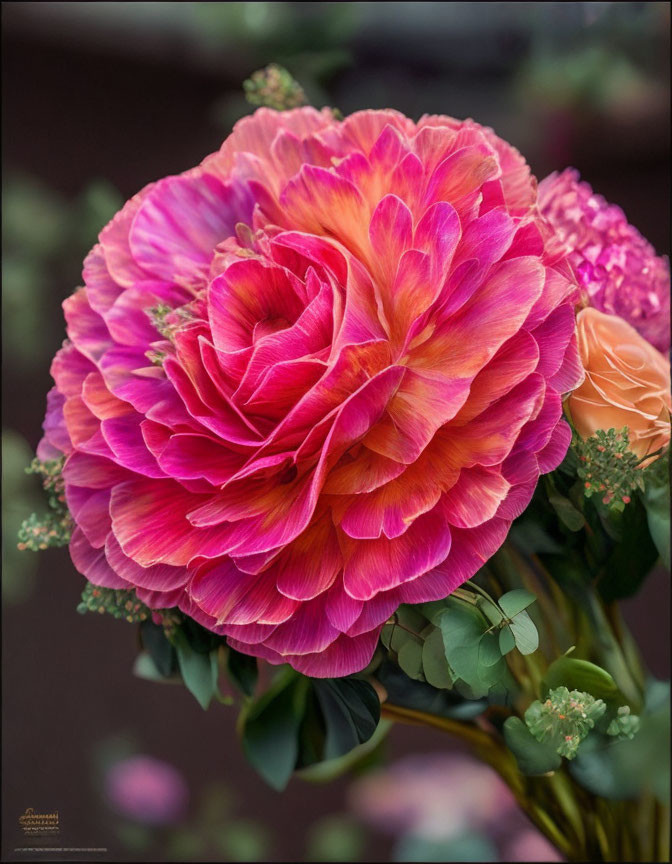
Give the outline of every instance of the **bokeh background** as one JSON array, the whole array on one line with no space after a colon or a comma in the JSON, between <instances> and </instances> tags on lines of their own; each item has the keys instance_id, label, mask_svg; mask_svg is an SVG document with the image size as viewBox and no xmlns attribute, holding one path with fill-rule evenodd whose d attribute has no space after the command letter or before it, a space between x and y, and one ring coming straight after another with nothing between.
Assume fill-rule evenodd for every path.
<instances>
[{"instance_id":1,"label":"bokeh background","mask_svg":"<svg viewBox=\"0 0 672 864\"><path fill-rule=\"evenodd\" d=\"M75 614L82 584L64 549L37 554L16 551L15 534L23 518L43 506L39 481L24 472L40 436L50 359L65 336L60 304L81 281L81 262L103 224L146 182L190 168L219 146L235 121L250 110L242 95L241 81L272 60L284 64L303 85L313 105L335 105L344 113L367 107L395 107L416 119L425 112L474 117L523 151L538 178L571 164L604 196L620 205L660 254L669 254L670 5L656 2L460 3L164 3L2 3L3 157L3 677L3 860L356 861L551 860L551 853L515 812L504 788L439 733L398 726L368 758L367 770L326 785L295 778L282 796L267 788L246 764L235 736L235 709L216 704L205 714L185 689L141 681L130 674L137 647L135 628L107 617ZM669 677L669 580L656 572L624 610L655 676ZM60 816L61 834L50 846L108 848L108 853L27 853L18 820L27 807Z\"/></svg>"}]
</instances>

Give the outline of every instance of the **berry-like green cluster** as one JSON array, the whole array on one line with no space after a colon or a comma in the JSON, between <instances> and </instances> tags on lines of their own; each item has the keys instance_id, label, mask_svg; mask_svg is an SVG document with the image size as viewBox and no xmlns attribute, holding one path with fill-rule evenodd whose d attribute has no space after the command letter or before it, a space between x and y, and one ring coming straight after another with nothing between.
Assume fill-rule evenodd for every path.
<instances>
[{"instance_id":1,"label":"berry-like green cluster","mask_svg":"<svg viewBox=\"0 0 672 864\"><path fill-rule=\"evenodd\" d=\"M250 78L244 81L243 86L247 100L253 105L268 107L280 111L293 109L308 104L303 89L287 70L276 64L271 64L266 67L253 73Z\"/></svg>"},{"instance_id":2,"label":"berry-like green cluster","mask_svg":"<svg viewBox=\"0 0 672 864\"><path fill-rule=\"evenodd\" d=\"M22 523L18 533L18 549L36 551L65 545L70 541L73 523L65 502L64 485L62 470L65 456L56 460L42 461L36 458L26 469L26 473L40 475L47 498L50 510L40 518L34 513Z\"/></svg>"},{"instance_id":3,"label":"berry-like green cluster","mask_svg":"<svg viewBox=\"0 0 672 864\"><path fill-rule=\"evenodd\" d=\"M584 440L579 438L575 438L574 445L579 460L578 475L584 482L584 493L587 498L597 495L603 504L616 511L623 511L626 504L630 503L632 491L636 489L644 491L644 481L640 467L641 461L629 448L629 438L627 426L618 431L612 428L607 431L597 430L596 434Z\"/></svg>"},{"instance_id":4,"label":"berry-like green cluster","mask_svg":"<svg viewBox=\"0 0 672 864\"><path fill-rule=\"evenodd\" d=\"M549 691L547 699L542 702L538 700L531 704L525 713L525 722L533 736L539 741L547 741L556 745L558 755L572 760L577 752L579 745L606 711L606 703L585 692L575 690L571 691L563 686Z\"/></svg>"},{"instance_id":5,"label":"berry-like green cluster","mask_svg":"<svg viewBox=\"0 0 672 864\"><path fill-rule=\"evenodd\" d=\"M611 722L607 729L607 734L613 736L620 738L632 739L640 727L640 718L636 715L631 714L629 706L625 705L618 708L617 715Z\"/></svg>"},{"instance_id":6,"label":"berry-like green cluster","mask_svg":"<svg viewBox=\"0 0 672 864\"><path fill-rule=\"evenodd\" d=\"M150 615L150 610L138 600L133 590L119 589L113 589L96 586L88 581L82 593L82 599L76 610L81 614L88 612L107 613L118 619L123 619L131 623L146 621Z\"/></svg>"}]
</instances>

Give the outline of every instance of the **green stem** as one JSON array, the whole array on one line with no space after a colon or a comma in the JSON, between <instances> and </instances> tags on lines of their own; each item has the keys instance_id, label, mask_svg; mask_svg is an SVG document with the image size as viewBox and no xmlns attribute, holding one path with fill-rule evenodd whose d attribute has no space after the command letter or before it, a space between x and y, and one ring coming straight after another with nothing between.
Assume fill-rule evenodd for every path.
<instances>
[{"instance_id":1,"label":"green stem","mask_svg":"<svg viewBox=\"0 0 672 864\"><path fill-rule=\"evenodd\" d=\"M589 590L585 592L588 605L588 611L593 624L593 643L598 650L601 660L630 704L634 711L641 710L643 702L643 688L638 683L625 658L620 645L614 634L601 600L593 590Z\"/></svg>"}]
</instances>

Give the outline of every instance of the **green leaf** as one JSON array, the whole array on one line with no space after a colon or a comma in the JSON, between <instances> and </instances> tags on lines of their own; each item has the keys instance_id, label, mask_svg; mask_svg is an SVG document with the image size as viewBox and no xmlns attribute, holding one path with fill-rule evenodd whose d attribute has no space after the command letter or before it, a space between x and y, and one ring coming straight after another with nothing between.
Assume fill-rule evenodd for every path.
<instances>
[{"instance_id":1,"label":"green leaf","mask_svg":"<svg viewBox=\"0 0 672 864\"><path fill-rule=\"evenodd\" d=\"M418 680L423 680L422 665L423 643L411 636L401 647L398 653L398 661L400 666L409 677Z\"/></svg>"},{"instance_id":2,"label":"green leaf","mask_svg":"<svg viewBox=\"0 0 672 864\"><path fill-rule=\"evenodd\" d=\"M483 597L479 596L477 600L477 604L490 623L497 626L502 622L504 616L498 607L493 603Z\"/></svg>"},{"instance_id":3,"label":"green leaf","mask_svg":"<svg viewBox=\"0 0 672 864\"><path fill-rule=\"evenodd\" d=\"M342 756L332 759L308 763L306 767L300 769L297 775L309 782L320 783L329 783L354 769L358 771L375 762L380 757L382 750L381 745L394 724L391 720L381 719L374 733L369 740Z\"/></svg>"},{"instance_id":4,"label":"green leaf","mask_svg":"<svg viewBox=\"0 0 672 864\"><path fill-rule=\"evenodd\" d=\"M500 660L502 656L499 646L499 638L497 633L492 631L483 635L480 640L479 649L479 664L488 667L492 666Z\"/></svg>"},{"instance_id":5,"label":"green leaf","mask_svg":"<svg viewBox=\"0 0 672 864\"><path fill-rule=\"evenodd\" d=\"M669 476L663 476L660 483L653 482L656 478L652 475L645 480L645 492L643 498L650 534L663 562L668 570L670 570L670 489Z\"/></svg>"},{"instance_id":6,"label":"green leaf","mask_svg":"<svg viewBox=\"0 0 672 864\"><path fill-rule=\"evenodd\" d=\"M217 689L218 662L217 649L213 649L209 654L198 653L193 649L182 629L177 629L174 635L173 640L177 655L180 671L186 687L197 700L203 709L207 709Z\"/></svg>"},{"instance_id":7,"label":"green leaf","mask_svg":"<svg viewBox=\"0 0 672 864\"><path fill-rule=\"evenodd\" d=\"M609 705L625 705L627 701L620 691L611 675L599 666L584 660L563 656L554 661L547 670L542 681L542 695L546 695L549 691L558 687L565 686L569 690L578 690L588 693L597 699L601 699Z\"/></svg>"},{"instance_id":8,"label":"green leaf","mask_svg":"<svg viewBox=\"0 0 672 864\"><path fill-rule=\"evenodd\" d=\"M582 513L573 505L569 499L556 493L550 493L548 497L549 502L558 516L560 520L570 531L575 532L581 530L585 524L585 519Z\"/></svg>"},{"instance_id":9,"label":"green leaf","mask_svg":"<svg viewBox=\"0 0 672 864\"><path fill-rule=\"evenodd\" d=\"M374 733L380 718L380 701L376 692L368 682L349 677L336 679L313 679L312 684L323 714L326 730L324 753L324 759L332 759L342 755L368 740Z\"/></svg>"},{"instance_id":10,"label":"green leaf","mask_svg":"<svg viewBox=\"0 0 672 864\"><path fill-rule=\"evenodd\" d=\"M163 627L148 619L140 624L141 642L151 657L158 672L165 677L169 677L175 674L178 669L176 650L166 636Z\"/></svg>"},{"instance_id":11,"label":"green leaf","mask_svg":"<svg viewBox=\"0 0 672 864\"><path fill-rule=\"evenodd\" d=\"M463 700L454 689L436 689L428 683L412 680L394 663L385 659L377 669L375 674L377 679L387 691L390 702L397 705L422 711L440 716L458 719L470 719L481 713L487 706L487 700L471 696Z\"/></svg>"},{"instance_id":12,"label":"green leaf","mask_svg":"<svg viewBox=\"0 0 672 864\"><path fill-rule=\"evenodd\" d=\"M425 679L432 687L439 689L450 689L454 683L450 668L446 659L442 633L439 628L433 628L431 632L425 639L422 652L422 662Z\"/></svg>"},{"instance_id":13,"label":"green leaf","mask_svg":"<svg viewBox=\"0 0 672 864\"><path fill-rule=\"evenodd\" d=\"M270 786L279 791L285 787L295 767L299 750L298 733L304 713L309 686L309 679L300 676L291 669L285 669L276 679L268 690L250 707L244 722L242 741L244 751L249 761Z\"/></svg>"},{"instance_id":14,"label":"green leaf","mask_svg":"<svg viewBox=\"0 0 672 864\"><path fill-rule=\"evenodd\" d=\"M498 603L505 615L509 618L513 618L532 604L536 600L536 596L531 592L525 589L516 589L506 593L499 598Z\"/></svg>"},{"instance_id":15,"label":"green leaf","mask_svg":"<svg viewBox=\"0 0 672 864\"><path fill-rule=\"evenodd\" d=\"M521 654L526 655L530 654L537 650L539 643L539 635L536 626L526 611L521 611L511 621L509 625L517 647Z\"/></svg>"},{"instance_id":16,"label":"green leaf","mask_svg":"<svg viewBox=\"0 0 672 864\"><path fill-rule=\"evenodd\" d=\"M144 651L138 654L134 662L133 669L133 674L141 679L163 683L183 683L180 675L173 675L168 677L158 670L152 657L148 652Z\"/></svg>"},{"instance_id":17,"label":"green leaf","mask_svg":"<svg viewBox=\"0 0 672 864\"><path fill-rule=\"evenodd\" d=\"M510 717L504 722L503 731L506 744L514 754L521 772L527 775L538 775L557 770L561 764L561 758L557 753L552 742L538 742L519 717Z\"/></svg>"},{"instance_id":18,"label":"green leaf","mask_svg":"<svg viewBox=\"0 0 672 864\"><path fill-rule=\"evenodd\" d=\"M258 677L257 658L239 652L229 646L227 650L227 670L231 681L245 696L252 697L255 689Z\"/></svg>"},{"instance_id":19,"label":"green leaf","mask_svg":"<svg viewBox=\"0 0 672 864\"><path fill-rule=\"evenodd\" d=\"M515 639L510 627L506 626L499 631L499 648L502 655L508 654L515 646Z\"/></svg>"},{"instance_id":20,"label":"green leaf","mask_svg":"<svg viewBox=\"0 0 672 864\"><path fill-rule=\"evenodd\" d=\"M614 544L601 570L597 585L601 595L608 602L632 596L637 592L658 558L659 552L653 541L645 508L638 496L619 514L610 514L609 522L617 527L619 541Z\"/></svg>"}]
</instances>

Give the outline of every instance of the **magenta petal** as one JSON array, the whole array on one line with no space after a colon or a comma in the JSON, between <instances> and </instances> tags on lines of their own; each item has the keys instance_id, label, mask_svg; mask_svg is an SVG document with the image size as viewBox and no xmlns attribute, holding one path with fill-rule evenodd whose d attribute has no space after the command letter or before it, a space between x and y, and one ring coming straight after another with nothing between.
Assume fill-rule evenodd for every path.
<instances>
[{"instance_id":1,"label":"magenta petal","mask_svg":"<svg viewBox=\"0 0 672 864\"><path fill-rule=\"evenodd\" d=\"M86 289L79 289L62 303L67 324L68 335L77 349L94 363L98 361L106 350L112 347L113 343L110 334L103 318L91 308L87 296Z\"/></svg>"},{"instance_id":2,"label":"magenta petal","mask_svg":"<svg viewBox=\"0 0 672 864\"><path fill-rule=\"evenodd\" d=\"M291 619L279 625L270 636L263 641L266 646L283 654L302 655L322 651L339 636L339 631L330 624L325 612L325 597L323 593L315 598L304 602L299 605Z\"/></svg>"},{"instance_id":3,"label":"magenta petal","mask_svg":"<svg viewBox=\"0 0 672 864\"><path fill-rule=\"evenodd\" d=\"M236 624L268 623L277 624L287 620L298 607L298 602L285 597L278 592L272 582L264 574L256 575L245 574L238 570L230 559L220 559L199 568L189 587L189 593L196 603L219 623Z\"/></svg>"},{"instance_id":4,"label":"magenta petal","mask_svg":"<svg viewBox=\"0 0 672 864\"><path fill-rule=\"evenodd\" d=\"M420 578L403 584L399 589L399 603L421 603L444 598L476 573L503 543L507 535L510 522L496 517L473 529L452 529L453 539L450 554L442 564Z\"/></svg>"},{"instance_id":5,"label":"magenta petal","mask_svg":"<svg viewBox=\"0 0 672 864\"><path fill-rule=\"evenodd\" d=\"M413 247L429 255L431 263L430 277L433 282L443 283L446 277L456 249L461 238L461 227L459 218L454 208L448 202L437 202L426 210L415 229L413 240Z\"/></svg>"},{"instance_id":6,"label":"magenta petal","mask_svg":"<svg viewBox=\"0 0 672 864\"><path fill-rule=\"evenodd\" d=\"M391 285L396 272L397 262L406 250L411 247L413 219L411 212L401 199L394 195L386 195L379 202L371 218L369 229L369 237L377 265L379 267L384 284Z\"/></svg>"},{"instance_id":7,"label":"magenta petal","mask_svg":"<svg viewBox=\"0 0 672 864\"><path fill-rule=\"evenodd\" d=\"M104 548L94 548L88 541L82 530L76 527L73 532L69 547L71 558L77 570L96 586L115 589L127 589L133 586L117 575L107 562Z\"/></svg>"},{"instance_id":8,"label":"magenta petal","mask_svg":"<svg viewBox=\"0 0 672 864\"><path fill-rule=\"evenodd\" d=\"M103 546L111 526L109 511L110 499L110 489L104 489L94 490L70 485L66 485L65 495L68 508L75 522L85 535L88 542L96 549Z\"/></svg>"},{"instance_id":9,"label":"magenta petal","mask_svg":"<svg viewBox=\"0 0 672 864\"><path fill-rule=\"evenodd\" d=\"M462 528L473 528L491 519L497 512L499 506L509 492L510 486L501 473L476 466L468 469L463 469L457 482L442 498L441 509L451 526Z\"/></svg>"},{"instance_id":10,"label":"magenta petal","mask_svg":"<svg viewBox=\"0 0 672 864\"><path fill-rule=\"evenodd\" d=\"M105 554L109 564L119 576L133 585L153 591L160 592L168 592L184 586L190 577L186 568L163 565L157 565L146 568L141 566L124 554L113 533L109 532L105 545Z\"/></svg>"},{"instance_id":11,"label":"magenta petal","mask_svg":"<svg viewBox=\"0 0 672 864\"><path fill-rule=\"evenodd\" d=\"M330 678L341 677L355 673L363 669L369 664L377 646L380 628L376 629L356 637L342 635L320 652L307 654L299 656L289 655L284 658L284 662L290 662L295 669L305 675L317 678Z\"/></svg>"},{"instance_id":12,"label":"magenta petal","mask_svg":"<svg viewBox=\"0 0 672 864\"><path fill-rule=\"evenodd\" d=\"M434 567L446 558L451 546L451 533L445 519L438 511L434 510L419 517L404 534L391 540L386 539L351 541L346 545L346 561L343 576L345 589L353 598L368 601L381 591L385 591L416 578Z\"/></svg>"},{"instance_id":13,"label":"magenta petal","mask_svg":"<svg viewBox=\"0 0 672 864\"><path fill-rule=\"evenodd\" d=\"M573 308L568 304L564 304L553 311L544 322L531 332L540 347L540 357L537 371L547 378L553 376L559 369L563 361L566 350L575 331L575 317Z\"/></svg>"},{"instance_id":14,"label":"magenta petal","mask_svg":"<svg viewBox=\"0 0 672 864\"><path fill-rule=\"evenodd\" d=\"M242 184L226 183L198 168L177 177L169 177L157 183L142 202L134 219L130 234L130 245L135 259L144 270L163 280L189 286L199 287L203 285L207 276L213 249L220 241L233 234L236 222L250 222L252 201Z\"/></svg>"},{"instance_id":15,"label":"magenta petal","mask_svg":"<svg viewBox=\"0 0 672 864\"><path fill-rule=\"evenodd\" d=\"M201 503L202 497L188 492L173 480L160 481L144 478L123 483L114 488L110 502L110 510L114 533L124 553L145 568L160 563L186 567L190 560L198 555L212 557L220 553L223 542L222 528L199 529L192 527L185 515Z\"/></svg>"},{"instance_id":16,"label":"magenta petal","mask_svg":"<svg viewBox=\"0 0 672 864\"><path fill-rule=\"evenodd\" d=\"M342 568L343 561L336 533L330 514L326 513L324 517L316 521L278 555L271 567L265 573L266 577L274 580L279 591L286 596L301 601L311 600L329 588L333 583Z\"/></svg>"},{"instance_id":17,"label":"magenta petal","mask_svg":"<svg viewBox=\"0 0 672 864\"><path fill-rule=\"evenodd\" d=\"M347 632L360 615L363 607L363 601L352 598L345 590L342 578L337 580L326 594L325 613L331 625L341 632Z\"/></svg>"},{"instance_id":18,"label":"magenta petal","mask_svg":"<svg viewBox=\"0 0 672 864\"><path fill-rule=\"evenodd\" d=\"M557 468L564 458L567 452L571 439L572 434L569 426L564 420L560 420L553 430L548 441L542 449L536 454L539 465L539 469L541 473L547 473Z\"/></svg>"}]
</instances>

